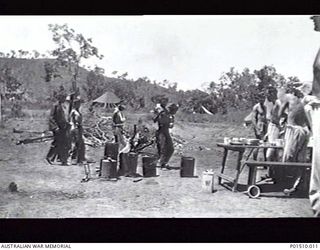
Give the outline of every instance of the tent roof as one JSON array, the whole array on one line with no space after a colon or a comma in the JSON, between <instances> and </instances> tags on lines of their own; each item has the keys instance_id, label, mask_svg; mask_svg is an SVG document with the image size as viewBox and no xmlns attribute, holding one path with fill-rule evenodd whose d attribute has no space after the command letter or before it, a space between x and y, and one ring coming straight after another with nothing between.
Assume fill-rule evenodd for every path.
<instances>
[{"instance_id":1,"label":"tent roof","mask_svg":"<svg viewBox=\"0 0 320 250\"><path fill-rule=\"evenodd\" d=\"M97 103L110 104L115 104L120 102L121 101L114 93L110 92L105 92L104 94L93 101L93 103Z\"/></svg>"}]
</instances>

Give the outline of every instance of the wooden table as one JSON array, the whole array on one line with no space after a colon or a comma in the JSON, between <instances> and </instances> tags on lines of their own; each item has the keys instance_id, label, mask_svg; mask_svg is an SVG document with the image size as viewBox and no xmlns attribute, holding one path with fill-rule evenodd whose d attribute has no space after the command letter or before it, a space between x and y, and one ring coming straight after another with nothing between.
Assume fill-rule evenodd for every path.
<instances>
[{"instance_id":1,"label":"wooden table","mask_svg":"<svg viewBox=\"0 0 320 250\"><path fill-rule=\"evenodd\" d=\"M279 146L263 145L265 144L259 145L245 145L247 144L236 145L220 143L219 142L216 146L224 148L224 152L222 160L221 171L217 174L218 178L218 181L219 185L223 185L222 180L223 179L233 183L232 190L234 192L236 191L239 177L245 166L245 160L246 161L250 158L255 149L263 149L270 148L279 149L283 149L283 147ZM237 163L235 167L236 169L236 174L235 178L224 174L224 171L226 167L226 163L229 150L230 151L238 152ZM242 162L245 152L245 151L249 151L245 158L244 162ZM228 187L229 189L229 186L225 186Z\"/></svg>"}]
</instances>

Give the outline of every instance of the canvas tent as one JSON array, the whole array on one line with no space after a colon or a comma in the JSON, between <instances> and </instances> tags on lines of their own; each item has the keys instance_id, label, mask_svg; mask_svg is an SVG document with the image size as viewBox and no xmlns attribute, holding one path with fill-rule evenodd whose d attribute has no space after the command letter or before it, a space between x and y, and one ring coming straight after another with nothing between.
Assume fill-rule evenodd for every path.
<instances>
[{"instance_id":1,"label":"canvas tent","mask_svg":"<svg viewBox=\"0 0 320 250\"><path fill-rule=\"evenodd\" d=\"M92 104L94 105L98 105L102 106L106 108L110 107L114 107L122 101L112 92L105 92L104 94L97 98L98 99L93 100Z\"/></svg>"}]
</instances>

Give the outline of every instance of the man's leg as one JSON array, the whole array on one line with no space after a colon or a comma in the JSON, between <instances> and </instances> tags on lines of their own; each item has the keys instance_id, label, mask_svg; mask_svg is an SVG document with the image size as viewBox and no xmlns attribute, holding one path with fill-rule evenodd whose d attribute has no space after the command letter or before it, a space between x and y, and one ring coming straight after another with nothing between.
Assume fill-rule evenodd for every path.
<instances>
[{"instance_id":1,"label":"man's leg","mask_svg":"<svg viewBox=\"0 0 320 250\"><path fill-rule=\"evenodd\" d=\"M83 163L85 160L85 146L84 141L82 137L82 133L79 133L78 143L77 148L77 162L79 163Z\"/></svg>"},{"instance_id":2,"label":"man's leg","mask_svg":"<svg viewBox=\"0 0 320 250\"><path fill-rule=\"evenodd\" d=\"M259 152L259 151L258 147L257 149L254 149L253 154L253 160L257 160ZM263 138L263 137L260 133L259 135L255 129L254 131L256 139L262 140Z\"/></svg>"},{"instance_id":3,"label":"man's leg","mask_svg":"<svg viewBox=\"0 0 320 250\"><path fill-rule=\"evenodd\" d=\"M271 123L269 123L268 128L268 142L274 142L278 139L279 139L280 130L279 129L275 124ZM269 161L277 161L278 157L278 150L273 148L268 148L266 154L266 160ZM269 167L268 170L268 177L272 178L275 182L278 178L279 179L277 175L277 170L273 167Z\"/></svg>"},{"instance_id":4,"label":"man's leg","mask_svg":"<svg viewBox=\"0 0 320 250\"><path fill-rule=\"evenodd\" d=\"M71 150L70 155L71 153L72 164L74 164L74 160L76 160L78 156L77 154L78 142L77 144L78 138L77 133L78 133L76 129L75 129L70 132L71 142Z\"/></svg>"},{"instance_id":5,"label":"man's leg","mask_svg":"<svg viewBox=\"0 0 320 250\"><path fill-rule=\"evenodd\" d=\"M56 146L52 143L48 152L46 156L46 160L51 166L52 164L52 163L54 160L54 158L56 154Z\"/></svg>"},{"instance_id":6,"label":"man's leg","mask_svg":"<svg viewBox=\"0 0 320 250\"><path fill-rule=\"evenodd\" d=\"M174 148L172 139L169 133L166 136L166 150L165 154L164 163L166 165L168 165L168 163L174 152Z\"/></svg>"},{"instance_id":7,"label":"man's leg","mask_svg":"<svg viewBox=\"0 0 320 250\"><path fill-rule=\"evenodd\" d=\"M292 187L287 189L284 189L284 193L287 194L291 194L295 192L300 184L301 183L303 170L301 168L297 168L293 170L295 171L294 175L294 181Z\"/></svg>"},{"instance_id":8,"label":"man's leg","mask_svg":"<svg viewBox=\"0 0 320 250\"><path fill-rule=\"evenodd\" d=\"M158 164L156 165L160 166L164 166L166 163L166 137L163 133L159 133L158 135L159 151L159 157Z\"/></svg>"},{"instance_id":9,"label":"man's leg","mask_svg":"<svg viewBox=\"0 0 320 250\"><path fill-rule=\"evenodd\" d=\"M60 130L58 135L57 138L57 148L59 157L62 165L67 165L68 158L69 154L70 147L69 146L69 135L67 130Z\"/></svg>"},{"instance_id":10,"label":"man's leg","mask_svg":"<svg viewBox=\"0 0 320 250\"><path fill-rule=\"evenodd\" d=\"M50 164L52 165L52 163L55 159L58 152L57 151L57 135L54 131L53 134L53 138L54 138L50 146L50 148L46 156L46 161Z\"/></svg>"},{"instance_id":11,"label":"man's leg","mask_svg":"<svg viewBox=\"0 0 320 250\"><path fill-rule=\"evenodd\" d=\"M290 143L290 150L287 151L286 160L288 162L305 162L306 158L306 153L308 136L307 132L303 129L295 128L288 138L288 143ZM301 182L302 178L303 170L300 168L294 168L293 171L294 181L292 187L284 190L284 193L289 194L290 194L296 191Z\"/></svg>"},{"instance_id":12,"label":"man's leg","mask_svg":"<svg viewBox=\"0 0 320 250\"><path fill-rule=\"evenodd\" d=\"M155 134L156 140L156 144L158 156L158 158L160 158L161 152L161 147L159 137L160 132L158 131L156 131L156 136Z\"/></svg>"}]
</instances>

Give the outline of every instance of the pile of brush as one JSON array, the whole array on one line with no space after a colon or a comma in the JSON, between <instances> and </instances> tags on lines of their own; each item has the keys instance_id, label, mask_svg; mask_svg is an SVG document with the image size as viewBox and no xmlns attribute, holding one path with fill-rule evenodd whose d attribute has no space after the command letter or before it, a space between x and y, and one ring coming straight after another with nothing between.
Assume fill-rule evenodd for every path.
<instances>
[{"instance_id":1,"label":"pile of brush","mask_svg":"<svg viewBox=\"0 0 320 250\"><path fill-rule=\"evenodd\" d=\"M101 146L105 145L106 142L110 142L113 140L113 136L112 121L111 117L107 117L95 115L95 117L91 117L91 119L86 120L83 125L83 134L85 141L86 144L95 147Z\"/></svg>"}]
</instances>

